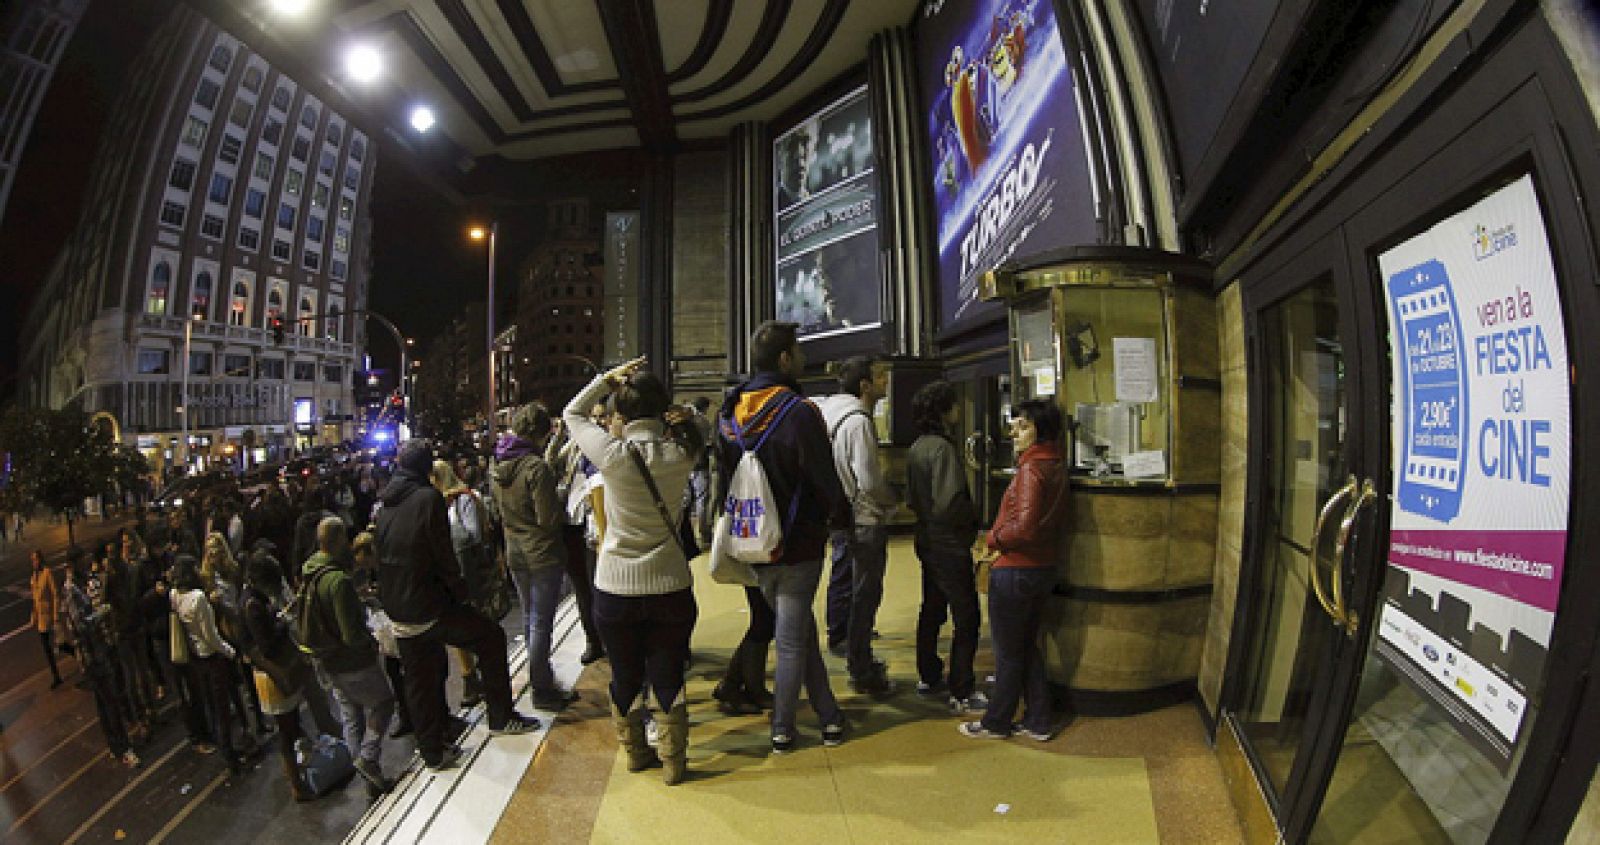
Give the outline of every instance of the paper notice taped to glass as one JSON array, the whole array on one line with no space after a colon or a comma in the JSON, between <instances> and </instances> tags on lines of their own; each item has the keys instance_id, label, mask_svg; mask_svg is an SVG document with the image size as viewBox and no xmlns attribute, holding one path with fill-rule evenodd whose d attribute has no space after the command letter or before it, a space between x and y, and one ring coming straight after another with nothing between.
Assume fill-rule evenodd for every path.
<instances>
[{"instance_id":1,"label":"paper notice taped to glass","mask_svg":"<svg viewBox=\"0 0 1600 845\"><path fill-rule=\"evenodd\" d=\"M1142 403L1155 402L1158 398L1158 373L1155 338L1113 338L1116 400L1120 402Z\"/></svg>"},{"instance_id":2,"label":"paper notice taped to glass","mask_svg":"<svg viewBox=\"0 0 1600 845\"><path fill-rule=\"evenodd\" d=\"M1164 452L1159 450L1126 453L1122 458L1123 476L1127 478L1142 478L1163 477L1167 474Z\"/></svg>"}]
</instances>

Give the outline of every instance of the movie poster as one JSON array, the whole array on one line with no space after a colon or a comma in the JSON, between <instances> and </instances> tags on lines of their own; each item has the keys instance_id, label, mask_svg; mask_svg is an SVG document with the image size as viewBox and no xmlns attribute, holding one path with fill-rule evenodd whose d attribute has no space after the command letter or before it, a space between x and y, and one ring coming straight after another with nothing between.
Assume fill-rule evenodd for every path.
<instances>
[{"instance_id":1,"label":"movie poster","mask_svg":"<svg viewBox=\"0 0 1600 845\"><path fill-rule=\"evenodd\" d=\"M801 338L815 338L861 331L882 324L876 215L877 183L874 169L871 119L865 86L834 102L777 138L774 143L774 192L777 319L798 323Z\"/></svg>"},{"instance_id":2,"label":"movie poster","mask_svg":"<svg viewBox=\"0 0 1600 845\"><path fill-rule=\"evenodd\" d=\"M1051 0L928 0L916 24L919 82L927 115L939 259L942 328L971 321L999 306L984 307L976 298L979 275L1008 260L1066 246L1099 242L1096 201L1074 82Z\"/></svg>"},{"instance_id":3,"label":"movie poster","mask_svg":"<svg viewBox=\"0 0 1600 845\"><path fill-rule=\"evenodd\" d=\"M1568 524L1571 448L1569 363L1559 289L1546 231L1531 178L1525 176L1380 256L1392 342L1393 505L1378 654L1450 717L1465 738L1503 769L1507 768L1542 678L1561 586Z\"/></svg>"}]
</instances>

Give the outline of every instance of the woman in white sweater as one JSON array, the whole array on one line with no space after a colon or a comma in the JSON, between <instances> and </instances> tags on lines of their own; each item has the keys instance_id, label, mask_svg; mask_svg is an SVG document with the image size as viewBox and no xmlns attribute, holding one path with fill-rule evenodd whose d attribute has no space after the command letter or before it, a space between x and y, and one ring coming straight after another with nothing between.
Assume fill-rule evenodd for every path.
<instances>
[{"instance_id":1,"label":"woman in white sweater","mask_svg":"<svg viewBox=\"0 0 1600 845\"><path fill-rule=\"evenodd\" d=\"M187 670L206 712L213 739L235 775L242 773L242 760L232 741L232 720L229 709L229 686L232 681L230 663L236 656L234 648L221 637L195 558L181 553L175 558L172 571L173 583L169 600L188 642L190 657Z\"/></svg>"},{"instance_id":2,"label":"woman in white sweater","mask_svg":"<svg viewBox=\"0 0 1600 845\"><path fill-rule=\"evenodd\" d=\"M667 388L658 376L643 370L642 357L596 377L564 410L563 419L580 451L599 469L607 491L603 502L606 531L598 554L593 611L596 624L612 666L611 698L618 739L628 754L630 772L655 765L656 757L644 737L644 708L633 706L648 682L661 710L659 751L668 784L681 782L685 771L688 719L682 692L691 635L698 613L692 592L692 576L675 527L681 518L683 491L703 443L685 411L671 407ZM619 438L588 418L589 409L609 395L623 424Z\"/></svg>"}]
</instances>

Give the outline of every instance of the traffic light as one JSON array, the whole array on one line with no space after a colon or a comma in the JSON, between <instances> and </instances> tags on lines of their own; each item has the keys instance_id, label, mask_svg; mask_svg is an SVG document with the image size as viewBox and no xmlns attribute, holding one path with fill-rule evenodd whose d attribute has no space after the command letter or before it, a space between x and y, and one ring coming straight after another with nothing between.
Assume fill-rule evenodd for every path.
<instances>
[{"instance_id":1,"label":"traffic light","mask_svg":"<svg viewBox=\"0 0 1600 845\"><path fill-rule=\"evenodd\" d=\"M389 397L389 404L388 415L398 422L405 422L405 404L403 396L398 389Z\"/></svg>"},{"instance_id":2,"label":"traffic light","mask_svg":"<svg viewBox=\"0 0 1600 845\"><path fill-rule=\"evenodd\" d=\"M280 345L285 342L286 334L284 321L281 316L274 316L270 318L270 329L274 343Z\"/></svg>"}]
</instances>

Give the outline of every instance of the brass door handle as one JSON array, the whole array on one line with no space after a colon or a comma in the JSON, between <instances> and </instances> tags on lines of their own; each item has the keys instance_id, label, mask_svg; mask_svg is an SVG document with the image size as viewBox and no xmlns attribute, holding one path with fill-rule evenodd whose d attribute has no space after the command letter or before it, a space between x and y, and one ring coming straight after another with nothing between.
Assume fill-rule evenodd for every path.
<instances>
[{"instance_id":1,"label":"brass door handle","mask_svg":"<svg viewBox=\"0 0 1600 845\"><path fill-rule=\"evenodd\" d=\"M1358 482L1355 476L1351 475L1343 486L1328 498L1319 512L1313 531L1308 577L1311 582L1315 596L1325 612L1337 626L1343 626L1343 618L1337 605L1330 599L1321 582L1319 564L1325 529L1334 511L1358 489ZM1337 577L1338 565L1336 560L1334 570Z\"/></svg>"},{"instance_id":2,"label":"brass door handle","mask_svg":"<svg viewBox=\"0 0 1600 845\"><path fill-rule=\"evenodd\" d=\"M1335 546L1335 565L1332 581L1333 603L1338 614L1337 618L1349 636L1354 636L1358 621L1357 613L1347 606L1344 599L1342 581L1343 566L1354 528L1358 521L1362 508L1374 501L1377 495L1376 490L1371 480L1367 479L1362 483L1359 495L1350 504L1341 523Z\"/></svg>"},{"instance_id":3,"label":"brass door handle","mask_svg":"<svg viewBox=\"0 0 1600 845\"><path fill-rule=\"evenodd\" d=\"M965 439L965 458L968 468L974 471L982 472L992 452L993 442L987 435L975 431Z\"/></svg>"}]
</instances>

